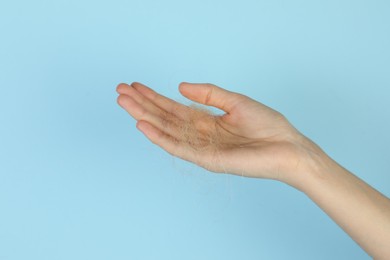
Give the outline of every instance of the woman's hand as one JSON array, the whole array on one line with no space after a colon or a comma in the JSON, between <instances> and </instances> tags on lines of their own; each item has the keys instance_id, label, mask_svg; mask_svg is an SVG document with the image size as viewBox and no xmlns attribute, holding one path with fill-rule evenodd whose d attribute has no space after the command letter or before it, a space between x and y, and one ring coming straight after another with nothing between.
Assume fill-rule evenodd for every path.
<instances>
[{"instance_id":1,"label":"woman's hand","mask_svg":"<svg viewBox=\"0 0 390 260\"><path fill-rule=\"evenodd\" d=\"M298 132L286 119L282 114L246 96L226 90L211 84L199 84L181 83L179 89L182 95L195 102L223 110L226 114L220 115L213 115L197 109L183 105L157 93L151 89L139 83L128 84L118 84L117 90L119 94L118 103L132 116L137 120L137 128L141 131L154 143L173 155L194 163L211 171L229 173L250 177L268 178L282 181L299 188L300 177L309 171L307 162L321 152L319 148Z\"/></svg>"},{"instance_id":2,"label":"woman's hand","mask_svg":"<svg viewBox=\"0 0 390 260\"><path fill-rule=\"evenodd\" d=\"M389 245L390 241L390 200L345 169L330 158L316 145L297 131L281 114L262 104L243 95L231 92L210 84L196 84L184 83L180 84L180 92L186 97L196 102L221 109L226 113L224 115L214 116L202 111L178 103L159 94L139 83L128 84L120 84L117 89L119 93L118 103L137 120L137 127L154 143L174 155L197 164L211 171L230 173L246 176L280 180L300 190L306 194L375 259L390 259Z\"/></svg>"}]
</instances>

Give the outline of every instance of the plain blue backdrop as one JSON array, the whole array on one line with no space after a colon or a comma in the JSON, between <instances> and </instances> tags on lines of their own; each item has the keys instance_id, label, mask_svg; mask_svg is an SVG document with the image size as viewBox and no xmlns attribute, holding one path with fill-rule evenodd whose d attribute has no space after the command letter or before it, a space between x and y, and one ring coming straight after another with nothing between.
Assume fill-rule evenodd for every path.
<instances>
[{"instance_id":1,"label":"plain blue backdrop","mask_svg":"<svg viewBox=\"0 0 390 260\"><path fill-rule=\"evenodd\" d=\"M284 113L296 127L316 142L337 161L386 195L390 195L390 163L389 158L390 134L390 1L337 0L325 1L300 0L244 1L158 1L144 0L78 1L74 0L48 1L12 1L0 0L0 260L44 259L170 259L369 259L368 255L353 242L336 224L302 193L284 184L271 181L213 174L171 157L150 143L135 127L135 121L116 105L115 86L121 82L141 81L167 96L180 100L177 87L181 81L214 83L230 90L248 95Z\"/></svg>"}]
</instances>

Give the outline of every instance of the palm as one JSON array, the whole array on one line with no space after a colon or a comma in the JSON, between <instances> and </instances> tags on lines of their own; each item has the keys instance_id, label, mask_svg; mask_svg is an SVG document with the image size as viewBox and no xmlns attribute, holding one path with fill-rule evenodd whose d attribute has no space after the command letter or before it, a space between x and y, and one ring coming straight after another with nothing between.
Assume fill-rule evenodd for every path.
<instances>
[{"instance_id":1,"label":"palm","mask_svg":"<svg viewBox=\"0 0 390 260\"><path fill-rule=\"evenodd\" d=\"M209 128L219 136L219 145L217 150L211 149L211 153L199 157L204 164L197 163L210 170L220 172L231 172L246 176L252 176L272 178L277 178L286 158L291 158L291 144L286 141L288 134L294 131L290 124L277 112L254 101L249 99L245 99L242 104L228 114L215 118L216 122L214 130L211 123ZM259 166L260 159L264 162Z\"/></svg>"}]
</instances>

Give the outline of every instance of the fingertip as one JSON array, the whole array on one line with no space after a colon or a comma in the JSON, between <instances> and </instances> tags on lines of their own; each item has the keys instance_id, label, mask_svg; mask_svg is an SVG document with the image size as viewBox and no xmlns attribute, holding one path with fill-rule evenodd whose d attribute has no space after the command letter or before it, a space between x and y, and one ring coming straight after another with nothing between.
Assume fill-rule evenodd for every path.
<instances>
[{"instance_id":1,"label":"fingertip","mask_svg":"<svg viewBox=\"0 0 390 260\"><path fill-rule=\"evenodd\" d=\"M153 91L152 89L143 84L139 82L134 82L130 84L132 85L131 86L137 90L146 91L144 90L149 91Z\"/></svg>"},{"instance_id":2,"label":"fingertip","mask_svg":"<svg viewBox=\"0 0 390 260\"><path fill-rule=\"evenodd\" d=\"M192 85L193 85L193 83L185 82L181 82L179 85L179 91L182 95L186 96L186 93L188 93L188 87Z\"/></svg>"},{"instance_id":3,"label":"fingertip","mask_svg":"<svg viewBox=\"0 0 390 260\"><path fill-rule=\"evenodd\" d=\"M180 83L179 84L179 89L180 89L185 85L189 83L187 82L182 82Z\"/></svg>"},{"instance_id":4,"label":"fingertip","mask_svg":"<svg viewBox=\"0 0 390 260\"><path fill-rule=\"evenodd\" d=\"M139 86L145 86L145 85L137 81L135 81L131 83L130 86L134 87Z\"/></svg>"},{"instance_id":5,"label":"fingertip","mask_svg":"<svg viewBox=\"0 0 390 260\"><path fill-rule=\"evenodd\" d=\"M122 93L125 88L129 87L129 85L125 83L122 83L118 84L116 88L116 92L121 93Z\"/></svg>"},{"instance_id":6,"label":"fingertip","mask_svg":"<svg viewBox=\"0 0 390 260\"><path fill-rule=\"evenodd\" d=\"M136 128L145 134L145 132L147 132L151 127L150 123L149 123L146 121L142 120L138 120L136 124Z\"/></svg>"},{"instance_id":7,"label":"fingertip","mask_svg":"<svg viewBox=\"0 0 390 260\"><path fill-rule=\"evenodd\" d=\"M126 94L120 94L117 99L117 102L118 104L129 112L129 108L132 111L137 111L137 112L142 114L143 108L138 106L137 102L131 97Z\"/></svg>"},{"instance_id":8,"label":"fingertip","mask_svg":"<svg viewBox=\"0 0 390 260\"><path fill-rule=\"evenodd\" d=\"M143 132L144 128L144 124L142 120L138 120L140 121L137 121L136 126L136 128L142 132Z\"/></svg>"},{"instance_id":9,"label":"fingertip","mask_svg":"<svg viewBox=\"0 0 390 260\"><path fill-rule=\"evenodd\" d=\"M210 86L212 86L211 84L207 83L194 83L182 82L179 86L179 90L182 95L187 98L195 102L208 105L209 104L206 104L204 100L207 95L209 92ZM207 97L206 100L207 102Z\"/></svg>"},{"instance_id":10,"label":"fingertip","mask_svg":"<svg viewBox=\"0 0 390 260\"><path fill-rule=\"evenodd\" d=\"M124 107L125 99L126 101L126 96L122 94L120 94L117 98L117 104L122 107Z\"/></svg>"},{"instance_id":11,"label":"fingertip","mask_svg":"<svg viewBox=\"0 0 390 260\"><path fill-rule=\"evenodd\" d=\"M146 121L142 120L138 120L136 124L136 128L140 131L153 142L155 142L159 135L159 130L157 129L152 125Z\"/></svg>"}]
</instances>

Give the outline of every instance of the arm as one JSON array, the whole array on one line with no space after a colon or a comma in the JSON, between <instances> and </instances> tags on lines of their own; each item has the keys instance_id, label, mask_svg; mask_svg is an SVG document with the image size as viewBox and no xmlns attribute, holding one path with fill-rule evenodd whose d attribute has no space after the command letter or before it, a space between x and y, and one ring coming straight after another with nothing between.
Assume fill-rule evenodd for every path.
<instances>
[{"instance_id":1,"label":"arm","mask_svg":"<svg viewBox=\"0 0 390 260\"><path fill-rule=\"evenodd\" d=\"M213 172L228 173L250 177L274 179L288 184L305 193L320 207L367 252L376 259L390 259L390 200L339 165L324 153L321 149L292 126L285 117L278 112L246 96L226 90L210 84L198 84L182 83L179 89L182 95L198 103L219 108L226 113L222 115L213 115L204 111L185 106L159 94L139 83L117 85L117 90L119 94L118 103L133 117L137 120L137 128L141 131L154 143L173 155L194 163Z\"/></svg>"},{"instance_id":2,"label":"arm","mask_svg":"<svg viewBox=\"0 0 390 260\"><path fill-rule=\"evenodd\" d=\"M316 147L318 153L310 157L307 178L300 181L302 184L299 189L303 192L312 200L344 230L353 239L369 254L375 259L390 259L390 200L379 192L341 166L333 160L312 143L308 141L312 147Z\"/></svg>"}]
</instances>

